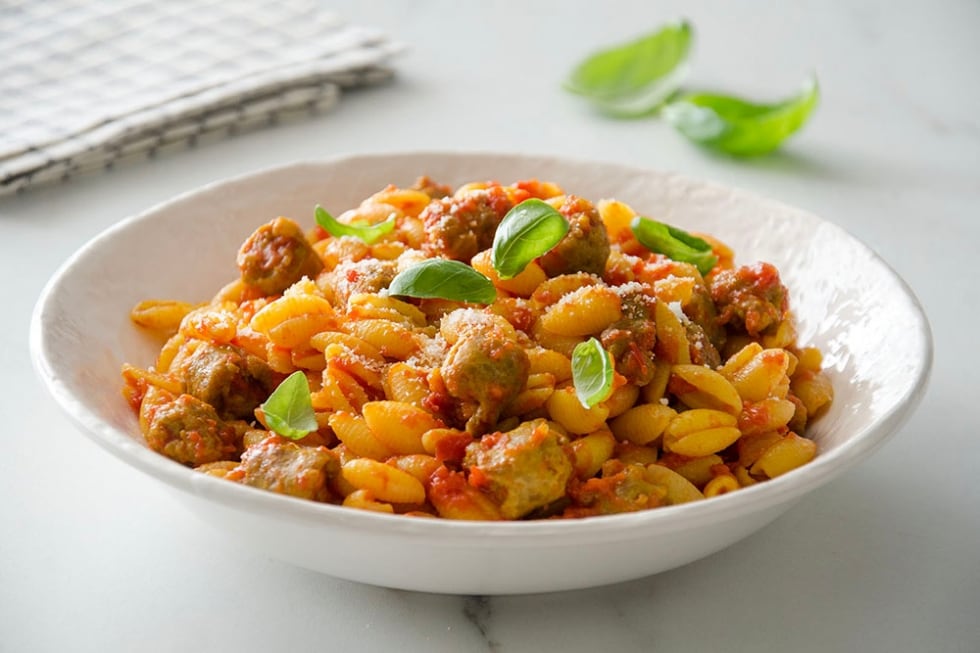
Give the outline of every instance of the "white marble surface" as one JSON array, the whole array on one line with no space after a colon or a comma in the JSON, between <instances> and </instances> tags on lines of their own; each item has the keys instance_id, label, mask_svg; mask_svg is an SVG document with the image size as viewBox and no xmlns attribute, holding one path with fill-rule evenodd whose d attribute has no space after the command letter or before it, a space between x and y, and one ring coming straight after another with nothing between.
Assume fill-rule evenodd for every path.
<instances>
[{"instance_id":1,"label":"white marble surface","mask_svg":"<svg viewBox=\"0 0 980 653\"><path fill-rule=\"evenodd\" d=\"M976 83L980 6L973 0L938 2L669 2L547 3L355 2L330 3L352 20L384 27L413 46L400 63L395 84L348 95L332 114L249 134L0 201L4 320L0 321L0 411L4 423L0 471L0 651L354 650L501 651L685 650L822 651L980 651L980 454L976 328L980 314L975 256L980 246L980 88ZM484 598L413 594L342 582L253 555L198 522L150 479L127 469L76 432L33 378L27 347L29 315L43 284L62 260L95 234L125 216L202 183L271 165L335 154L420 148L514 150L590 157L674 170L743 187L801 206L847 228L878 251L911 284L932 320L937 352L932 383L918 413L870 460L809 497L768 528L719 554L672 572L611 587L549 595ZM824 99L811 124L779 156L746 163L713 156L689 145L658 121L615 122L603 119L557 87L564 73L581 54L683 13L699 28L692 82L776 97L793 88L812 69L820 75Z\"/></svg>"}]
</instances>

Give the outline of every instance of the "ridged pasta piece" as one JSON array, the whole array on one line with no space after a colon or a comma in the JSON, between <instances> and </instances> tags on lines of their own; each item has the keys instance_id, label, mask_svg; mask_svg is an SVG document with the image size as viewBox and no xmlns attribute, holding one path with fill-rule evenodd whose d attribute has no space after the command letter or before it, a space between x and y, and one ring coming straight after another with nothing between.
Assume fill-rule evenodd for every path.
<instances>
[{"instance_id":1,"label":"ridged pasta piece","mask_svg":"<svg viewBox=\"0 0 980 653\"><path fill-rule=\"evenodd\" d=\"M409 474L417 479L424 485L435 471L443 464L431 455L423 454L412 454L389 458L386 462Z\"/></svg>"},{"instance_id":2,"label":"ridged pasta piece","mask_svg":"<svg viewBox=\"0 0 980 653\"><path fill-rule=\"evenodd\" d=\"M751 402L756 402L771 397L785 398L789 388L789 380L786 374L789 363L788 353L781 349L760 349L742 364L745 357L741 352L735 356L738 360L733 364L726 363L720 372L730 380L742 399Z\"/></svg>"},{"instance_id":3,"label":"ridged pasta piece","mask_svg":"<svg viewBox=\"0 0 980 653\"><path fill-rule=\"evenodd\" d=\"M741 434L736 425L736 418L728 413L709 409L694 409L679 413L671 419L664 432L663 443L665 450L692 457L705 456L723 450L738 440Z\"/></svg>"},{"instance_id":4,"label":"ridged pasta piece","mask_svg":"<svg viewBox=\"0 0 980 653\"><path fill-rule=\"evenodd\" d=\"M421 436L427 431L445 426L442 422L424 410L410 404L397 401L384 400L367 402L361 408L364 419L375 438L396 454L401 455L426 453Z\"/></svg>"},{"instance_id":5,"label":"ridged pasta piece","mask_svg":"<svg viewBox=\"0 0 980 653\"><path fill-rule=\"evenodd\" d=\"M801 437L794 433L790 432L769 447L749 470L754 474L763 474L770 478L775 478L811 461L816 456L816 444L811 440Z\"/></svg>"},{"instance_id":6,"label":"ridged pasta piece","mask_svg":"<svg viewBox=\"0 0 980 653\"><path fill-rule=\"evenodd\" d=\"M130 312L130 317L132 321L146 328L164 333L172 334L177 332L181 322L184 318L195 306L189 303L171 300L146 300L138 303Z\"/></svg>"},{"instance_id":7,"label":"ridged pasta piece","mask_svg":"<svg viewBox=\"0 0 980 653\"><path fill-rule=\"evenodd\" d=\"M234 306L226 304L210 305L195 309L186 314L179 327L179 332L189 338L208 340L216 344L226 344L231 342L238 334L239 320Z\"/></svg>"},{"instance_id":8,"label":"ridged pasta piece","mask_svg":"<svg viewBox=\"0 0 980 653\"><path fill-rule=\"evenodd\" d=\"M738 426L743 435L748 436L777 430L787 425L796 412L796 406L792 401L770 397L757 402L746 403L744 410L739 416Z\"/></svg>"},{"instance_id":9,"label":"ridged pasta piece","mask_svg":"<svg viewBox=\"0 0 980 653\"><path fill-rule=\"evenodd\" d=\"M384 377L383 386L386 397L391 400L403 402L422 408L424 399L430 394L425 371L403 362L398 362L388 367Z\"/></svg>"},{"instance_id":10,"label":"ridged pasta piece","mask_svg":"<svg viewBox=\"0 0 980 653\"><path fill-rule=\"evenodd\" d=\"M382 460L391 456L395 453L378 439L368 426L363 417L352 413L344 412L334 412L329 419L329 425L341 442L353 453L358 456L375 460Z\"/></svg>"},{"instance_id":11,"label":"ridged pasta piece","mask_svg":"<svg viewBox=\"0 0 980 653\"><path fill-rule=\"evenodd\" d=\"M332 305L324 298L317 295L304 294L302 295L285 295L267 304L254 314L249 323L249 327L258 332L268 336L271 330L287 320L303 316L320 316L324 318L331 318L336 315Z\"/></svg>"},{"instance_id":12,"label":"ridged pasta piece","mask_svg":"<svg viewBox=\"0 0 980 653\"><path fill-rule=\"evenodd\" d=\"M705 498L709 498L737 490L741 487L739 482L733 474L722 474L715 477L705 485L703 492Z\"/></svg>"},{"instance_id":13,"label":"ridged pasta piece","mask_svg":"<svg viewBox=\"0 0 980 653\"><path fill-rule=\"evenodd\" d=\"M571 451L574 470L577 477L582 480L594 477L599 471L604 463L611 458L617 441L609 429L601 429L574 440L568 445Z\"/></svg>"},{"instance_id":14,"label":"ridged pasta piece","mask_svg":"<svg viewBox=\"0 0 980 653\"><path fill-rule=\"evenodd\" d=\"M390 359L405 360L417 352L420 346L413 330L402 322L385 319L359 319L346 322L342 327L347 332L355 336L376 349L384 356Z\"/></svg>"},{"instance_id":15,"label":"ridged pasta piece","mask_svg":"<svg viewBox=\"0 0 980 653\"><path fill-rule=\"evenodd\" d=\"M554 377L556 383L561 383L570 380L572 376L571 362L568 357L556 351L539 347L533 347L526 350L530 363L530 374L549 373Z\"/></svg>"},{"instance_id":16,"label":"ridged pasta piece","mask_svg":"<svg viewBox=\"0 0 980 653\"><path fill-rule=\"evenodd\" d=\"M345 496L342 505L346 507L351 508L391 514L394 513L394 508L391 504L383 502L377 500L370 491L362 489L356 489Z\"/></svg>"},{"instance_id":17,"label":"ridged pasta piece","mask_svg":"<svg viewBox=\"0 0 980 653\"><path fill-rule=\"evenodd\" d=\"M409 327L421 327L426 325L426 315L419 309L413 305L389 296L383 296L371 293L358 293L351 296L348 300L348 317L355 320L374 319L385 319L400 323Z\"/></svg>"},{"instance_id":18,"label":"ridged pasta piece","mask_svg":"<svg viewBox=\"0 0 980 653\"><path fill-rule=\"evenodd\" d=\"M714 454L691 458L672 454L663 458L661 462L688 480L697 487L704 487L715 475L714 470L724 463L720 455Z\"/></svg>"},{"instance_id":19,"label":"ridged pasta piece","mask_svg":"<svg viewBox=\"0 0 980 653\"><path fill-rule=\"evenodd\" d=\"M473 268L490 279L497 288L520 297L529 297L541 283L547 280L547 276L542 268L534 261L530 262L520 273L509 279L501 279L491 262L491 250L484 250L473 257L470 262Z\"/></svg>"},{"instance_id":20,"label":"ridged pasta piece","mask_svg":"<svg viewBox=\"0 0 980 653\"><path fill-rule=\"evenodd\" d=\"M615 388L609 398L603 402L609 412L606 419L612 419L620 416L636 404L640 394L640 390L637 386L627 383L623 380L623 384Z\"/></svg>"},{"instance_id":21,"label":"ridged pasta piece","mask_svg":"<svg viewBox=\"0 0 980 653\"><path fill-rule=\"evenodd\" d=\"M805 371L798 374L791 382L791 387L794 395L798 397L806 409L808 417L812 417L817 414L833 400L833 387L828 377L820 372Z\"/></svg>"},{"instance_id":22,"label":"ridged pasta piece","mask_svg":"<svg viewBox=\"0 0 980 653\"><path fill-rule=\"evenodd\" d=\"M621 299L614 289L603 285L593 285L584 287L563 296L561 300L547 308L540 318L540 324L544 329L562 336L582 336L597 334L622 317Z\"/></svg>"},{"instance_id":23,"label":"ridged pasta piece","mask_svg":"<svg viewBox=\"0 0 980 653\"><path fill-rule=\"evenodd\" d=\"M432 200L430 196L421 190L399 188L391 186L377 193L370 198L371 202L388 205L397 209L403 214L416 218L421 212Z\"/></svg>"},{"instance_id":24,"label":"ridged pasta piece","mask_svg":"<svg viewBox=\"0 0 980 653\"><path fill-rule=\"evenodd\" d=\"M641 445L650 445L658 442L667 426L676 414L674 410L657 402L637 405L631 408L621 415L610 422L610 428L617 439Z\"/></svg>"},{"instance_id":25,"label":"ridged pasta piece","mask_svg":"<svg viewBox=\"0 0 980 653\"><path fill-rule=\"evenodd\" d=\"M370 492L377 499L391 503L414 504L423 503L427 497L422 482L410 474L391 465L365 458L360 458L345 462L341 468L342 475L353 487Z\"/></svg>"},{"instance_id":26,"label":"ridged pasta piece","mask_svg":"<svg viewBox=\"0 0 980 653\"><path fill-rule=\"evenodd\" d=\"M591 408L586 408L579 400L572 385L555 389L548 399L546 405L550 418L558 423L570 433L579 434L588 434L605 426L608 415L608 409L602 404L597 404Z\"/></svg>"},{"instance_id":27,"label":"ridged pasta piece","mask_svg":"<svg viewBox=\"0 0 980 653\"><path fill-rule=\"evenodd\" d=\"M667 505L674 505L686 503L703 499L704 495L692 484L682 476L666 467L659 464L646 465L644 475L649 482L663 487L666 491L664 500Z\"/></svg>"},{"instance_id":28,"label":"ridged pasta piece","mask_svg":"<svg viewBox=\"0 0 980 653\"><path fill-rule=\"evenodd\" d=\"M701 365L687 365L679 364L672 367L668 389L670 393L690 408L709 408L726 412L736 416L742 412L742 400L732 383L719 373Z\"/></svg>"},{"instance_id":29,"label":"ridged pasta piece","mask_svg":"<svg viewBox=\"0 0 980 653\"><path fill-rule=\"evenodd\" d=\"M655 346L655 352L658 357L672 364L691 364L689 343L685 329L680 320L666 303L658 301L654 309L657 334L657 342Z\"/></svg>"},{"instance_id":30,"label":"ridged pasta piece","mask_svg":"<svg viewBox=\"0 0 980 653\"><path fill-rule=\"evenodd\" d=\"M326 346L323 352L323 356L327 366L341 369L365 387L380 392L384 386L382 382L384 363L383 359L362 356L345 345L333 343Z\"/></svg>"}]
</instances>

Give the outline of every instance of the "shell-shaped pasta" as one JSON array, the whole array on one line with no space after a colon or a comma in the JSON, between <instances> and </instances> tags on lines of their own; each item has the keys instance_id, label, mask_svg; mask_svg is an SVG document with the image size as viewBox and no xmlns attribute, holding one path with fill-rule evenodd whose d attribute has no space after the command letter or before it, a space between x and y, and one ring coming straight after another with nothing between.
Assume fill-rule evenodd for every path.
<instances>
[{"instance_id":1,"label":"shell-shaped pasta","mask_svg":"<svg viewBox=\"0 0 980 653\"><path fill-rule=\"evenodd\" d=\"M443 464L431 455L423 454L412 454L389 458L386 462L411 475L424 484L427 483L432 473Z\"/></svg>"},{"instance_id":2,"label":"shell-shaped pasta","mask_svg":"<svg viewBox=\"0 0 980 653\"><path fill-rule=\"evenodd\" d=\"M746 401L757 402L771 396L784 398L789 389L789 380L786 373L789 365L789 353L781 349L762 349L753 354L744 364L739 364L744 358L741 351L735 358L739 360L730 366L731 360L722 367L721 374L730 380L740 396Z\"/></svg>"},{"instance_id":3,"label":"shell-shaped pasta","mask_svg":"<svg viewBox=\"0 0 980 653\"><path fill-rule=\"evenodd\" d=\"M355 320L374 319L385 319L400 323L409 327L421 327L426 325L426 315L419 309L413 305L389 296L383 296L372 293L358 293L351 296L348 300L348 317Z\"/></svg>"},{"instance_id":4,"label":"shell-shaped pasta","mask_svg":"<svg viewBox=\"0 0 980 653\"><path fill-rule=\"evenodd\" d=\"M640 391L639 387L625 382L623 385L616 387L608 399L603 402L607 408L609 412L607 419L612 419L621 415L632 407L633 407L639 397Z\"/></svg>"},{"instance_id":5,"label":"shell-shaped pasta","mask_svg":"<svg viewBox=\"0 0 980 653\"><path fill-rule=\"evenodd\" d=\"M631 223L636 214L630 206L624 202L613 199L602 199L596 203L596 208L604 224L610 241L617 243L624 243L634 239L631 227Z\"/></svg>"},{"instance_id":6,"label":"shell-shaped pasta","mask_svg":"<svg viewBox=\"0 0 980 653\"><path fill-rule=\"evenodd\" d=\"M833 395L833 388L828 377L820 372L804 371L796 376L791 383L792 392L800 399L806 409L808 416L812 417L831 402Z\"/></svg>"},{"instance_id":7,"label":"shell-shaped pasta","mask_svg":"<svg viewBox=\"0 0 980 653\"><path fill-rule=\"evenodd\" d=\"M634 464L649 465L657 462L659 457L659 452L656 446L648 446L638 445L628 442L618 442L614 452L614 458L625 465Z\"/></svg>"},{"instance_id":8,"label":"shell-shaped pasta","mask_svg":"<svg viewBox=\"0 0 980 653\"><path fill-rule=\"evenodd\" d=\"M306 344L316 334L336 327L336 320L333 315L317 314L305 314L283 320L265 331L269 341L277 346L287 348L295 348Z\"/></svg>"},{"instance_id":9,"label":"shell-shaped pasta","mask_svg":"<svg viewBox=\"0 0 980 653\"><path fill-rule=\"evenodd\" d=\"M618 440L631 442L640 445L648 445L655 444L662 436L667 426L676 414L674 410L657 402L638 405L631 408L621 415L610 422L610 428Z\"/></svg>"},{"instance_id":10,"label":"shell-shaped pasta","mask_svg":"<svg viewBox=\"0 0 980 653\"><path fill-rule=\"evenodd\" d=\"M732 383L719 373L701 365L682 365L674 365L671 370L671 379L668 387L670 392L687 406L693 408L710 408L730 413L737 416L742 410L742 400Z\"/></svg>"},{"instance_id":11,"label":"shell-shaped pasta","mask_svg":"<svg viewBox=\"0 0 980 653\"><path fill-rule=\"evenodd\" d=\"M703 499L704 495L692 484L687 479L668 468L659 464L646 465L644 476L650 482L662 487L667 491L664 500L669 505L675 505Z\"/></svg>"},{"instance_id":12,"label":"shell-shaped pasta","mask_svg":"<svg viewBox=\"0 0 980 653\"><path fill-rule=\"evenodd\" d=\"M543 406L554 391L555 385L554 376L548 373L529 374L525 387L509 404L502 413L502 417L519 416L535 410Z\"/></svg>"},{"instance_id":13,"label":"shell-shaped pasta","mask_svg":"<svg viewBox=\"0 0 980 653\"><path fill-rule=\"evenodd\" d=\"M220 304L202 307L191 311L185 316L180 325L179 332L188 338L192 338L211 341L217 344L227 344L235 338L238 332L239 320L233 305Z\"/></svg>"},{"instance_id":14,"label":"shell-shaped pasta","mask_svg":"<svg viewBox=\"0 0 980 653\"><path fill-rule=\"evenodd\" d=\"M722 450L737 441L741 434L736 425L736 417L724 412L708 409L693 409L676 414L666 427L663 437L663 445L666 450L686 456L696 457L708 455Z\"/></svg>"},{"instance_id":15,"label":"shell-shaped pasta","mask_svg":"<svg viewBox=\"0 0 980 653\"><path fill-rule=\"evenodd\" d=\"M533 292L531 298L534 303L542 307L550 306L559 301L562 297L583 287L599 284L600 280L595 276L585 273L575 273L573 274L560 275L546 280Z\"/></svg>"},{"instance_id":16,"label":"shell-shaped pasta","mask_svg":"<svg viewBox=\"0 0 980 653\"><path fill-rule=\"evenodd\" d=\"M421 190L390 187L376 193L371 197L370 201L395 207L405 215L417 217L426 206L432 201L430 196Z\"/></svg>"},{"instance_id":17,"label":"shell-shaped pasta","mask_svg":"<svg viewBox=\"0 0 980 653\"><path fill-rule=\"evenodd\" d=\"M717 496L739 489L741 487L739 482L733 474L722 474L715 477L705 485L703 493L706 498Z\"/></svg>"},{"instance_id":18,"label":"shell-shaped pasta","mask_svg":"<svg viewBox=\"0 0 980 653\"><path fill-rule=\"evenodd\" d=\"M801 437L794 433L790 432L769 447L749 470L754 474L763 474L770 478L774 478L803 465L811 461L816 456L816 444L811 440Z\"/></svg>"},{"instance_id":19,"label":"shell-shaped pasta","mask_svg":"<svg viewBox=\"0 0 980 653\"><path fill-rule=\"evenodd\" d=\"M659 301L670 303L677 302L683 306L688 304L691 299L698 280L692 277L672 276L654 281L652 285L654 294Z\"/></svg>"},{"instance_id":20,"label":"shell-shaped pasta","mask_svg":"<svg viewBox=\"0 0 980 653\"><path fill-rule=\"evenodd\" d=\"M369 246L359 239L354 237L341 237L337 238L326 238L313 244L314 249L321 259L327 271L332 271L341 261L349 261L354 262L359 261L366 257L370 252ZM321 283L326 277L320 277Z\"/></svg>"},{"instance_id":21,"label":"shell-shaped pasta","mask_svg":"<svg viewBox=\"0 0 980 653\"><path fill-rule=\"evenodd\" d=\"M716 454L690 458L673 456L665 457L661 462L698 487L704 487L715 475L714 469L725 462Z\"/></svg>"},{"instance_id":22,"label":"shell-shaped pasta","mask_svg":"<svg viewBox=\"0 0 980 653\"><path fill-rule=\"evenodd\" d=\"M564 296L561 300L549 307L542 315L540 319L541 326L548 331L564 336L584 336L598 333L622 317L621 299L614 289L603 285L585 286Z\"/></svg>"},{"instance_id":23,"label":"shell-shaped pasta","mask_svg":"<svg viewBox=\"0 0 980 653\"><path fill-rule=\"evenodd\" d=\"M356 414L345 412L334 412L329 419L329 425L342 443L355 455L376 460L381 460L392 456L395 452L389 448L376 437L368 426L364 418Z\"/></svg>"},{"instance_id":24,"label":"shell-shaped pasta","mask_svg":"<svg viewBox=\"0 0 980 653\"><path fill-rule=\"evenodd\" d=\"M419 350L419 344L412 329L408 327L402 322L385 319L361 319L347 322L343 325L343 329L376 349L384 356L391 359L404 360L411 356Z\"/></svg>"},{"instance_id":25,"label":"shell-shaped pasta","mask_svg":"<svg viewBox=\"0 0 980 653\"><path fill-rule=\"evenodd\" d=\"M281 324L287 320L301 316L335 316L335 311L329 301L318 295L306 294L298 295L285 295L267 304L254 314L249 323L250 328L260 333L268 335L271 329Z\"/></svg>"},{"instance_id":26,"label":"shell-shaped pasta","mask_svg":"<svg viewBox=\"0 0 980 653\"><path fill-rule=\"evenodd\" d=\"M423 407L423 401L429 394L425 371L403 362L399 362L388 367L383 383L385 394L388 399L406 403L419 407Z\"/></svg>"},{"instance_id":27,"label":"shell-shaped pasta","mask_svg":"<svg viewBox=\"0 0 980 653\"><path fill-rule=\"evenodd\" d=\"M420 481L410 474L391 465L365 458L360 458L346 462L341 469L342 475L353 487L370 492L377 499L394 503L418 504L425 501L426 496L424 487Z\"/></svg>"},{"instance_id":28,"label":"shell-shaped pasta","mask_svg":"<svg viewBox=\"0 0 980 653\"><path fill-rule=\"evenodd\" d=\"M557 384L572 379L571 361L568 357L556 351L539 347L534 347L527 350L528 357L530 362L529 374L548 373L552 375Z\"/></svg>"},{"instance_id":29,"label":"shell-shaped pasta","mask_svg":"<svg viewBox=\"0 0 980 653\"><path fill-rule=\"evenodd\" d=\"M612 457L616 443L616 439L608 429L601 429L574 440L569 444L572 454L573 465L576 476L582 480L594 477L599 471L604 463Z\"/></svg>"},{"instance_id":30,"label":"shell-shaped pasta","mask_svg":"<svg viewBox=\"0 0 980 653\"><path fill-rule=\"evenodd\" d=\"M535 342L543 348L557 352L570 360L575 347L586 339L581 336L571 336L559 335L544 328L540 318L532 324L530 335Z\"/></svg>"},{"instance_id":31,"label":"shell-shaped pasta","mask_svg":"<svg viewBox=\"0 0 980 653\"><path fill-rule=\"evenodd\" d=\"M400 455L426 453L422 442L422 436L426 431L446 426L441 422L423 409L404 402L384 400L367 402L361 407L364 419L375 438L396 454Z\"/></svg>"},{"instance_id":32,"label":"shell-shaped pasta","mask_svg":"<svg viewBox=\"0 0 980 653\"><path fill-rule=\"evenodd\" d=\"M659 402L665 397L672 366L666 361L658 360L654 362L654 373L650 382L641 388L641 396L643 401L649 403Z\"/></svg>"},{"instance_id":33,"label":"shell-shaped pasta","mask_svg":"<svg viewBox=\"0 0 980 653\"><path fill-rule=\"evenodd\" d=\"M518 274L508 279L501 279L491 261L491 250L485 250L475 255L471 260L471 266L479 272L490 279L496 287L514 295L522 297L529 297L541 283L547 280L547 275L536 261L531 262Z\"/></svg>"},{"instance_id":34,"label":"shell-shaped pasta","mask_svg":"<svg viewBox=\"0 0 980 653\"><path fill-rule=\"evenodd\" d=\"M370 491L362 489L357 489L346 495L343 501L342 505L346 507L385 513L394 513L394 509L392 505L377 500Z\"/></svg>"},{"instance_id":35,"label":"shell-shaped pasta","mask_svg":"<svg viewBox=\"0 0 980 653\"><path fill-rule=\"evenodd\" d=\"M758 402L747 403L744 410L739 416L738 426L743 435L748 436L776 430L786 426L793 417L796 411L796 406L792 401L771 397Z\"/></svg>"},{"instance_id":36,"label":"shell-shaped pasta","mask_svg":"<svg viewBox=\"0 0 980 653\"><path fill-rule=\"evenodd\" d=\"M360 356L343 345L339 344L328 344L322 353L327 365L342 370L352 377L363 386L374 390L381 391L383 386L382 381L384 363L383 359Z\"/></svg>"},{"instance_id":37,"label":"shell-shaped pasta","mask_svg":"<svg viewBox=\"0 0 980 653\"><path fill-rule=\"evenodd\" d=\"M321 352L325 350L327 346L333 344L342 345L353 352L362 357L373 359L380 363L384 363L381 351L373 345L358 337L347 333L336 331L320 332L310 338L310 345Z\"/></svg>"},{"instance_id":38,"label":"shell-shaped pasta","mask_svg":"<svg viewBox=\"0 0 980 653\"><path fill-rule=\"evenodd\" d=\"M561 425L567 432L575 434L587 434L604 427L608 414L608 408L601 403L587 409L579 400L573 386L566 386L555 390L547 400L546 407L550 417Z\"/></svg>"},{"instance_id":39,"label":"shell-shaped pasta","mask_svg":"<svg viewBox=\"0 0 980 653\"><path fill-rule=\"evenodd\" d=\"M133 322L146 328L165 333L175 333L186 315L195 308L193 304L171 300L146 300L138 303L130 312L130 317Z\"/></svg>"},{"instance_id":40,"label":"shell-shaped pasta","mask_svg":"<svg viewBox=\"0 0 980 653\"><path fill-rule=\"evenodd\" d=\"M665 302L658 301L655 306L655 320L657 332L657 342L655 346L655 352L658 358L674 364L691 364L690 347L685 328L678 317Z\"/></svg>"}]
</instances>

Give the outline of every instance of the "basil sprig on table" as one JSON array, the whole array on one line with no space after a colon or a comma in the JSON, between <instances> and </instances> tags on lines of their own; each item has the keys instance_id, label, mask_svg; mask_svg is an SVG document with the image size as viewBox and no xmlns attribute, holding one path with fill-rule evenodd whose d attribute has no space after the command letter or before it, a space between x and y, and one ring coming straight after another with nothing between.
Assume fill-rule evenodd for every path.
<instances>
[{"instance_id":1,"label":"basil sprig on table","mask_svg":"<svg viewBox=\"0 0 980 653\"><path fill-rule=\"evenodd\" d=\"M393 213L388 219L376 224L348 224L340 222L319 205L315 207L316 223L334 237L349 236L355 237L370 245L395 228L396 217Z\"/></svg>"},{"instance_id":2,"label":"basil sprig on table","mask_svg":"<svg viewBox=\"0 0 980 653\"><path fill-rule=\"evenodd\" d=\"M784 140L799 129L808 119L819 99L819 87L815 78L810 78L804 85L800 92L792 97L773 104L761 104L730 96L705 93L689 94L666 105L662 111L663 118L689 139L706 146L737 156L752 156L766 154L778 148Z\"/></svg>"},{"instance_id":3,"label":"basil sprig on table","mask_svg":"<svg viewBox=\"0 0 980 653\"><path fill-rule=\"evenodd\" d=\"M687 68L687 60L693 38L693 30L687 22L667 25L638 40L602 51L589 57L575 68L564 85L567 90L587 97L608 113L622 117L633 117L659 109L659 114L681 134L698 144L735 156L753 156L766 154L776 149L807 122L819 100L819 88L815 77L809 79L799 93L779 103L760 103L735 96L702 92L689 92L676 97Z\"/></svg>"},{"instance_id":4,"label":"basil sprig on table","mask_svg":"<svg viewBox=\"0 0 980 653\"><path fill-rule=\"evenodd\" d=\"M614 369L611 358L597 339L593 337L587 341L580 343L574 348L572 358L572 368L573 382L578 399L584 407L590 408L607 399L611 395L613 387Z\"/></svg>"},{"instance_id":5,"label":"basil sprig on table","mask_svg":"<svg viewBox=\"0 0 980 653\"><path fill-rule=\"evenodd\" d=\"M291 439L299 439L318 429L312 404L309 386L306 376L302 371L296 371L289 376L278 386L261 406L267 426L278 434Z\"/></svg>"},{"instance_id":6,"label":"basil sprig on table","mask_svg":"<svg viewBox=\"0 0 980 653\"><path fill-rule=\"evenodd\" d=\"M630 227L634 235L641 244L652 252L663 254L674 260L694 264L702 275L707 275L717 262L717 258L712 252L711 245L704 240L690 234L682 229L641 216L635 216L631 222Z\"/></svg>"},{"instance_id":7,"label":"basil sprig on table","mask_svg":"<svg viewBox=\"0 0 980 653\"><path fill-rule=\"evenodd\" d=\"M388 286L388 295L405 296L420 298L435 298L485 304L491 304L496 298L496 290L491 280L465 263L457 261L436 258L423 261L399 273Z\"/></svg>"},{"instance_id":8,"label":"basil sprig on table","mask_svg":"<svg viewBox=\"0 0 980 653\"><path fill-rule=\"evenodd\" d=\"M501 279L509 279L522 272L530 262L548 252L564 238L570 227L568 221L554 207L539 199L528 199L513 207L506 215L496 230L491 252L491 264Z\"/></svg>"},{"instance_id":9,"label":"basil sprig on table","mask_svg":"<svg viewBox=\"0 0 980 653\"><path fill-rule=\"evenodd\" d=\"M612 114L626 117L642 115L655 109L676 91L687 71L686 63L693 38L692 27L684 20L665 26L654 32L629 43L595 53L578 65L565 82L565 89L586 97L602 109Z\"/></svg>"}]
</instances>

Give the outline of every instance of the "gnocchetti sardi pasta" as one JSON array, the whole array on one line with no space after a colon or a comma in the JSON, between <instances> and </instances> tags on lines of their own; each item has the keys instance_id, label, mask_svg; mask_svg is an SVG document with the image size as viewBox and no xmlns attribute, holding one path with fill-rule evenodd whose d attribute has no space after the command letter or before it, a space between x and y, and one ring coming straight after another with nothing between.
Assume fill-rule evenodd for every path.
<instances>
[{"instance_id":1,"label":"gnocchetti sardi pasta","mask_svg":"<svg viewBox=\"0 0 980 653\"><path fill-rule=\"evenodd\" d=\"M341 233L319 225L308 230L284 216L258 227L237 253L240 275L199 306L172 298L142 301L131 312L133 322L162 336L159 357L148 367L123 366L123 389L149 447L183 465L226 480L313 501L400 515L475 520L578 518L637 511L710 498L774 478L809 462L818 452L806 429L832 402L833 390L817 349L798 345L787 290L772 264L736 265L734 253L715 237L665 229L677 248L660 251L635 227L641 219L623 197L592 202L548 181L472 182L453 189L422 176L411 188L388 186L337 218ZM308 427L281 428L271 399L286 378L299 372ZM530 228L558 228L552 244L537 253L518 240L498 250L499 226L520 212ZM395 280L433 259L447 262L426 293L388 292ZM517 274L502 274L498 258L518 250L526 258ZM476 302L462 295L472 283L496 298ZM578 357L585 346L591 347L590 369ZM370 238L357 235L361 226L372 228Z\"/></svg>"}]
</instances>

